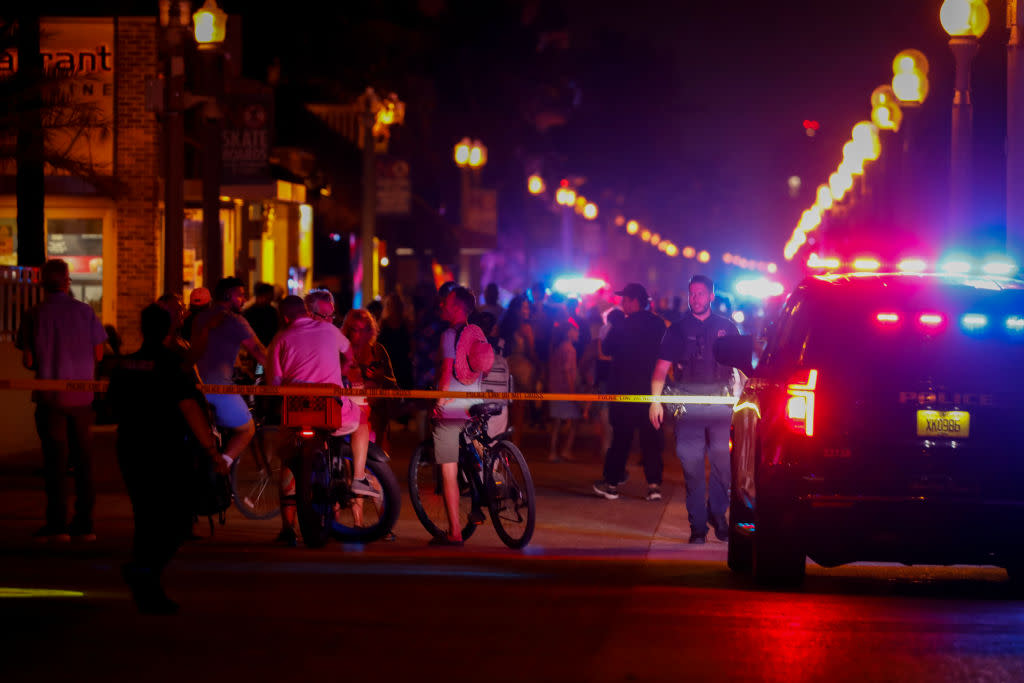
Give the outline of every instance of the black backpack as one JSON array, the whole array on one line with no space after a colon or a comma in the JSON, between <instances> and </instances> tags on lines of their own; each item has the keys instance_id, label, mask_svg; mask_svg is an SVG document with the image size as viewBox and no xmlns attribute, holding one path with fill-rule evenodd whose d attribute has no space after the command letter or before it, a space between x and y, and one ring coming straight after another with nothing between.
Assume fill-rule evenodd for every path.
<instances>
[{"instance_id":1,"label":"black backpack","mask_svg":"<svg viewBox=\"0 0 1024 683\"><path fill-rule=\"evenodd\" d=\"M198 448L193 460L191 493L192 497L191 509L195 519L204 516L208 518L212 535L213 529L213 519L216 515L220 524L224 524L226 511L232 503L232 492L229 477L217 472L213 462L205 451ZM189 440L194 443L194 439Z\"/></svg>"}]
</instances>

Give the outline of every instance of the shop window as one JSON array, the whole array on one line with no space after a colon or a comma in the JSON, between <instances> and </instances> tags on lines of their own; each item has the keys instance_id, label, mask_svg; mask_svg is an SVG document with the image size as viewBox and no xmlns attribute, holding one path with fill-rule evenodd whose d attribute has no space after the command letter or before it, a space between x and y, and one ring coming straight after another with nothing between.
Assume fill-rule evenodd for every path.
<instances>
[{"instance_id":1,"label":"shop window","mask_svg":"<svg viewBox=\"0 0 1024 683\"><path fill-rule=\"evenodd\" d=\"M15 218L0 217L0 266L17 266L17 222Z\"/></svg>"},{"instance_id":2,"label":"shop window","mask_svg":"<svg viewBox=\"0 0 1024 683\"><path fill-rule=\"evenodd\" d=\"M71 287L73 296L91 305L98 315L102 315L103 273L103 218L51 218L46 220L46 259L62 259L68 263L72 280Z\"/></svg>"}]
</instances>

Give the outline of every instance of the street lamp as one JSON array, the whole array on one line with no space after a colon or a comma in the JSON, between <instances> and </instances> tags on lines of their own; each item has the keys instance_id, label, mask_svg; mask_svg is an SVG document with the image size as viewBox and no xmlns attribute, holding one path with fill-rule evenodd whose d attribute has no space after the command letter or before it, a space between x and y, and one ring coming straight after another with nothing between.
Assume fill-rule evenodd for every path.
<instances>
[{"instance_id":1,"label":"street lamp","mask_svg":"<svg viewBox=\"0 0 1024 683\"><path fill-rule=\"evenodd\" d=\"M971 178L972 108L970 88L971 63L978 48L978 39L987 29L989 21L988 8L982 0L945 0L940 9L940 22L950 37L949 44L955 60L955 87L952 106L951 168L950 183L950 215L952 232L955 236L969 220L969 204Z\"/></svg>"},{"instance_id":2,"label":"street lamp","mask_svg":"<svg viewBox=\"0 0 1024 683\"><path fill-rule=\"evenodd\" d=\"M192 15L194 37L199 48L202 70L199 75L201 95L205 97L202 113L201 129L202 151L201 163L202 175L202 202L204 253L204 282L214 284L223 276L223 237L220 220L220 186L223 173L222 144L223 115L220 106L224 92L223 54L221 48L226 35L227 14L220 9L214 0L206 0L205 4Z\"/></svg>"},{"instance_id":3,"label":"street lamp","mask_svg":"<svg viewBox=\"0 0 1024 683\"><path fill-rule=\"evenodd\" d=\"M528 179L528 190L530 194L537 195L542 194L546 188L542 177L536 174L532 174Z\"/></svg>"},{"instance_id":4,"label":"street lamp","mask_svg":"<svg viewBox=\"0 0 1024 683\"><path fill-rule=\"evenodd\" d=\"M577 199L576 193L569 185L569 180L563 179L556 193L556 202L562 207L561 220L561 244L562 266L569 267L572 262L572 236L574 219L573 214Z\"/></svg>"}]
</instances>

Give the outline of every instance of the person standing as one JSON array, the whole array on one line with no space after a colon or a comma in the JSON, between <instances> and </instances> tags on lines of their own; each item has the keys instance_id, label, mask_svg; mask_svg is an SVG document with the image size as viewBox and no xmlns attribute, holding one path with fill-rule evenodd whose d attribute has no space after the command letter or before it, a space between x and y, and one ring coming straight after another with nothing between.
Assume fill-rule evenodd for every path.
<instances>
[{"instance_id":1,"label":"person standing","mask_svg":"<svg viewBox=\"0 0 1024 683\"><path fill-rule=\"evenodd\" d=\"M210 291L205 287L200 287L192 290L189 296L189 307L181 327L181 337L187 341L191 342L195 320L201 314L209 310L212 305L212 297Z\"/></svg>"},{"instance_id":2,"label":"person standing","mask_svg":"<svg viewBox=\"0 0 1024 683\"><path fill-rule=\"evenodd\" d=\"M724 542L728 537L726 514L729 502L730 468L729 438L732 410L731 405L688 405L682 415L677 418L675 427L676 453L682 464L686 488L686 503L691 531L689 544L705 543L708 522L714 528L716 537ZM688 290L689 311L665 333L651 379L650 394L661 395L671 369L675 393L720 396L730 395L730 384L733 378L733 368L717 363L712 352L716 338L738 334L737 328L730 320L711 312L711 304L714 299L714 286L709 277L697 274L690 279ZM650 423L657 429L663 423L664 409L662 403L652 403L649 410ZM705 452L710 463L710 488L705 483Z\"/></svg>"},{"instance_id":3,"label":"person standing","mask_svg":"<svg viewBox=\"0 0 1024 683\"><path fill-rule=\"evenodd\" d=\"M273 285L259 281L254 287L254 302L241 313L249 323L259 340L265 347L269 345L280 326L280 320L278 310L273 304L275 294Z\"/></svg>"},{"instance_id":4,"label":"person standing","mask_svg":"<svg viewBox=\"0 0 1024 683\"><path fill-rule=\"evenodd\" d=\"M609 394L646 394L649 388L649 378L654 369L665 328L664 321L648 309L649 299L646 289L640 283L631 283L615 294L622 296L622 310L625 316L620 324L613 325L601 344L602 351L611 357ZM594 484L593 491L610 501L619 498L618 485L626 479L625 467L634 433L638 433L648 491L645 498L649 501L660 500L663 471L663 442L659 429L650 422L643 403L612 403L609 407L609 419L612 430L612 441L605 458L603 479Z\"/></svg>"},{"instance_id":5,"label":"person standing","mask_svg":"<svg viewBox=\"0 0 1024 683\"><path fill-rule=\"evenodd\" d=\"M478 312L489 313L493 316L496 323L500 321L503 315L505 310L499 302L499 289L496 283L491 282L487 285L484 291L484 304L478 308ZM489 334L490 330L484 330L485 334Z\"/></svg>"},{"instance_id":6,"label":"person standing","mask_svg":"<svg viewBox=\"0 0 1024 683\"><path fill-rule=\"evenodd\" d=\"M95 395L90 391L35 391L32 398L36 402L35 421L43 452L46 499L46 522L33 536L40 541L95 540L93 513L95 498L93 478L91 429L94 419L92 405ZM34 370L37 379L94 380L97 363L103 358L107 333L91 307L74 299L70 293L71 280L68 264L62 260L49 260L42 268L41 278L45 294L43 302L29 311L18 332L16 346L22 353L22 362L27 369ZM69 465L73 466L76 496L74 515L69 526L67 516L67 502L64 484Z\"/></svg>"},{"instance_id":7,"label":"person standing","mask_svg":"<svg viewBox=\"0 0 1024 683\"><path fill-rule=\"evenodd\" d=\"M579 331L575 322L570 318L555 325L551 356L549 360L549 385L548 389L550 393L576 393L579 381L579 371L575 345L579 337ZM582 416L582 411L578 403L571 401L550 401L549 412L554 423L551 432L551 440L548 461L552 462L573 461L572 450L578 421ZM558 451L558 439L562 421L566 423L567 433L562 452Z\"/></svg>"},{"instance_id":8,"label":"person standing","mask_svg":"<svg viewBox=\"0 0 1024 683\"><path fill-rule=\"evenodd\" d=\"M191 490L195 456L211 459L213 470L225 475L229 472L221 458L194 372L167 341L173 330L172 315L159 304L150 304L141 314L142 346L138 351L125 357L112 374L108 396L118 421L116 449L118 462L132 506L134 526L131 561L122 567L122 575L130 587L138 610L146 614L174 614L179 606L165 595L161 582L162 573L181 545L191 535L192 513L189 496L182 493Z\"/></svg>"}]
</instances>

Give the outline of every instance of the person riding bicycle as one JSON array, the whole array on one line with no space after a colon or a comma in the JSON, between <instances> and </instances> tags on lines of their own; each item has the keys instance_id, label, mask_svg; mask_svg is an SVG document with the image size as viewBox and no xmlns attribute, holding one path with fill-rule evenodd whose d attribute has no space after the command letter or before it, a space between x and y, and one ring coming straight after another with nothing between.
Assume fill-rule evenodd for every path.
<instances>
[{"instance_id":1,"label":"person riding bicycle","mask_svg":"<svg viewBox=\"0 0 1024 683\"><path fill-rule=\"evenodd\" d=\"M288 295L278 306L286 327L274 337L267 354L266 375L268 385L315 383L327 383L342 387L343 362L347 365L354 362L351 343L334 324L312 318L302 298ZM342 426L332 436L350 434L353 464L352 492L358 495L380 499L381 493L371 485L365 473L369 439L369 429L366 421L360 419L360 410L351 399L345 397L342 401ZM296 516L294 475L286 466L281 469L282 530L276 541L293 546L296 542L295 525Z\"/></svg>"},{"instance_id":2,"label":"person riding bicycle","mask_svg":"<svg viewBox=\"0 0 1024 683\"><path fill-rule=\"evenodd\" d=\"M493 350L478 326L468 324L468 317L475 307L474 295L465 287L455 287L441 302L441 316L451 325L441 336L441 365L438 374L438 390L480 392L480 375L493 364ZM471 406L482 403L482 399L441 398L437 401L433 414L433 439L436 463L441 465L444 498L449 524L446 536L432 539L430 543L444 545L461 545L463 541L459 517L459 502L458 467L460 434L469 416L468 411ZM490 350L490 364L484 358ZM474 367L474 358L478 367Z\"/></svg>"},{"instance_id":3,"label":"person riding bicycle","mask_svg":"<svg viewBox=\"0 0 1024 683\"><path fill-rule=\"evenodd\" d=\"M240 312L246 299L244 283L238 277L225 277L217 282L214 292L214 303L211 309L200 314L194 324L192 353L200 376L207 385L232 385L234 369L240 350L245 349L258 363L266 364L266 351L249 324ZM214 410L217 427L227 432L228 437L223 449L223 457L229 465L240 455L255 434L255 426L247 404L241 395L208 393L205 397Z\"/></svg>"}]
</instances>

